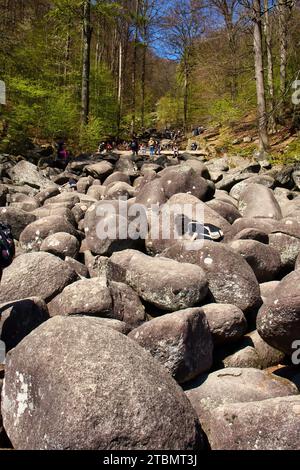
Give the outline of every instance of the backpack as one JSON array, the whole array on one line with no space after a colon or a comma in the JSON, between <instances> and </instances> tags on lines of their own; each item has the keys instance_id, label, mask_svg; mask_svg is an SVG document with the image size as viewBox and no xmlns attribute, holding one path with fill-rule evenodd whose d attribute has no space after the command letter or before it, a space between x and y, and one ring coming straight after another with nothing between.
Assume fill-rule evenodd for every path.
<instances>
[{"instance_id":1,"label":"backpack","mask_svg":"<svg viewBox=\"0 0 300 470\"><path fill-rule=\"evenodd\" d=\"M0 266L1 268L5 268L9 266L12 262L15 254L15 246L13 237L10 226L2 223L0 223Z\"/></svg>"}]
</instances>

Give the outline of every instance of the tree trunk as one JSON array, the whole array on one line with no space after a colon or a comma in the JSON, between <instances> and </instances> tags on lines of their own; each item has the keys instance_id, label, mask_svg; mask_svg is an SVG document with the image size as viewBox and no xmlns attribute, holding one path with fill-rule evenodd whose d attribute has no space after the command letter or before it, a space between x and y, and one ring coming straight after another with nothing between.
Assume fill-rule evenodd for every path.
<instances>
[{"instance_id":1,"label":"tree trunk","mask_svg":"<svg viewBox=\"0 0 300 470\"><path fill-rule=\"evenodd\" d=\"M229 33L229 43L230 49L232 56L232 69L231 90L231 98L233 102L235 102L237 98L238 92L238 85L237 78L238 76L236 58L237 50L235 40L233 36L233 32L232 29Z\"/></svg>"},{"instance_id":2,"label":"tree trunk","mask_svg":"<svg viewBox=\"0 0 300 470\"><path fill-rule=\"evenodd\" d=\"M141 84L142 90L141 117L141 125L143 129L145 125L145 110L146 90L146 59L147 47L145 43L143 47L142 65Z\"/></svg>"},{"instance_id":3,"label":"tree trunk","mask_svg":"<svg viewBox=\"0 0 300 470\"><path fill-rule=\"evenodd\" d=\"M278 0L279 24L279 30L280 52L280 89L281 107L283 110L286 96L287 86L287 72L288 50L288 26L291 13L295 2L292 0Z\"/></svg>"},{"instance_id":4,"label":"tree trunk","mask_svg":"<svg viewBox=\"0 0 300 470\"><path fill-rule=\"evenodd\" d=\"M189 75L188 70L186 65L185 64L184 77L184 109L183 122L184 132L185 134L187 130L188 116L188 102L189 82Z\"/></svg>"},{"instance_id":5,"label":"tree trunk","mask_svg":"<svg viewBox=\"0 0 300 470\"><path fill-rule=\"evenodd\" d=\"M120 133L120 129L122 110L122 98L123 78L123 47L121 38L120 37L119 44L119 59L118 80L118 113L117 120L118 138Z\"/></svg>"},{"instance_id":6,"label":"tree trunk","mask_svg":"<svg viewBox=\"0 0 300 470\"><path fill-rule=\"evenodd\" d=\"M279 18L279 29L280 51L280 97L284 100L286 89L286 78L287 56L287 9L285 0L279 0L278 4Z\"/></svg>"},{"instance_id":7,"label":"tree trunk","mask_svg":"<svg viewBox=\"0 0 300 470\"><path fill-rule=\"evenodd\" d=\"M264 0L264 29L266 42L267 58L267 69L268 83L269 105L269 128L271 133L274 133L276 130L275 118L274 113L274 84L273 67L272 44L272 36L269 17L269 4L268 0Z\"/></svg>"},{"instance_id":8,"label":"tree trunk","mask_svg":"<svg viewBox=\"0 0 300 470\"><path fill-rule=\"evenodd\" d=\"M258 118L259 144L259 151L262 153L269 149L268 128L265 95L263 62L262 39L261 7L261 0L253 0L254 42L255 68L256 84L257 96Z\"/></svg>"},{"instance_id":9,"label":"tree trunk","mask_svg":"<svg viewBox=\"0 0 300 470\"><path fill-rule=\"evenodd\" d=\"M83 50L82 73L82 83L81 106L81 120L82 124L88 124L89 108L89 104L90 92L89 88L90 80L90 62L91 40L92 31L91 26L91 0L85 0L83 8Z\"/></svg>"},{"instance_id":10,"label":"tree trunk","mask_svg":"<svg viewBox=\"0 0 300 470\"><path fill-rule=\"evenodd\" d=\"M68 71L70 56L71 39L70 32L70 23L69 23L67 35L65 48L64 63L64 86L66 86L67 82Z\"/></svg>"},{"instance_id":11,"label":"tree trunk","mask_svg":"<svg viewBox=\"0 0 300 470\"><path fill-rule=\"evenodd\" d=\"M138 31L138 18L140 5L140 1L136 0L135 23L134 47L133 55L132 74L132 115L131 130L132 136L135 132L136 120L136 86L137 64L137 53Z\"/></svg>"}]
</instances>

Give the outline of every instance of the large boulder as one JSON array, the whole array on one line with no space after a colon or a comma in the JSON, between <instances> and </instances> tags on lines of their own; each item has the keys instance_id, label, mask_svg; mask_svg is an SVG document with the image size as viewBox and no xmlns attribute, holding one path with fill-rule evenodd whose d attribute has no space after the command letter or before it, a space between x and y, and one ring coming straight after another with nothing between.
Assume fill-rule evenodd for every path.
<instances>
[{"instance_id":1,"label":"large boulder","mask_svg":"<svg viewBox=\"0 0 300 470\"><path fill-rule=\"evenodd\" d=\"M121 278L120 279L132 287L143 300L163 310L170 311L176 311L195 306L199 302L204 299L207 293L207 283L205 275L201 268L192 264L178 262L170 259L159 257L153 258L134 250L127 250L119 253L114 253L110 259L113 264L119 269Z\"/></svg>"},{"instance_id":2,"label":"large boulder","mask_svg":"<svg viewBox=\"0 0 300 470\"><path fill-rule=\"evenodd\" d=\"M19 240L20 235L27 226L32 223L37 219L35 215L22 210L17 208L9 207L0 207L0 219L2 223L7 224L11 226L12 230L13 237L17 240Z\"/></svg>"},{"instance_id":3,"label":"large boulder","mask_svg":"<svg viewBox=\"0 0 300 470\"><path fill-rule=\"evenodd\" d=\"M58 294L69 284L75 281L77 277L76 273L64 262L52 254L41 252L36 253L29 253L18 256L8 268L4 269L0 285L0 302L7 302L32 297L40 297L47 302Z\"/></svg>"},{"instance_id":4,"label":"large boulder","mask_svg":"<svg viewBox=\"0 0 300 470\"><path fill-rule=\"evenodd\" d=\"M147 350L162 364L166 367L175 379L180 383L186 382L196 377L200 374L210 369L212 365L212 360L213 344L208 324L202 309L197 308L180 311L168 314L145 323L131 332L129 336Z\"/></svg>"},{"instance_id":5,"label":"large boulder","mask_svg":"<svg viewBox=\"0 0 300 470\"><path fill-rule=\"evenodd\" d=\"M82 194L86 194L86 193L89 188L93 183L94 179L90 176L86 177L81 177L78 181L76 187L77 185L77 192Z\"/></svg>"},{"instance_id":6,"label":"large boulder","mask_svg":"<svg viewBox=\"0 0 300 470\"><path fill-rule=\"evenodd\" d=\"M65 207L71 209L76 204L80 202L79 194L77 194L73 192L62 192L62 193L56 196L54 196L50 198L45 201L44 206L48 208L53 208L54 205L58 205L61 207Z\"/></svg>"},{"instance_id":7,"label":"large boulder","mask_svg":"<svg viewBox=\"0 0 300 470\"><path fill-rule=\"evenodd\" d=\"M43 205L46 200L52 197L56 196L60 193L59 188L57 185L53 184L42 190L35 195L35 199L40 206Z\"/></svg>"},{"instance_id":8,"label":"large boulder","mask_svg":"<svg viewBox=\"0 0 300 470\"><path fill-rule=\"evenodd\" d=\"M190 384L186 392L187 396L191 402L198 416L204 430L210 441L210 433L214 432L214 428L210 426L210 420L213 412L220 406L236 403L245 403L256 402L272 398L290 396L298 394L297 387L291 382L264 371L262 371L252 368L229 368L225 370L221 370L205 375L200 376L197 380ZM245 428L246 433L248 428ZM214 427L214 420L212 424Z\"/></svg>"},{"instance_id":9,"label":"large boulder","mask_svg":"<svg viewBox=\"0 0 300 470\"><path fill-rule=\"evenodd\" d=\"M230 243L230 247L236 252L241 254L253 270L259 283L275 280L279 273L281 268L281 258L279 252L274 248L254 240L237 240Z\"/></svg>"},{"instance_id":10,"label":"large boulder","mask_svg":"<svg viewBox=\"0 0 300 470\"><path fill-rule=\"evenodd\" d=\"M138 248L142 246L142 242L139 237L131 236L131 227L137 234L138 226L134 226L134 222L129 220L128 215L128 207L126 201L115 201L103 201L91 206L86 212L84 219L84 229L86 237L86 246L92 253L100 255L110 255L116 251L121 251L130 248ZM146 217L144 222L148 223Z\"/></svg>"},{"instance_id":11,"label":"large boulder","mask_svg":"<svg viewBox=\"0 0 300 470\"><path fill-rule=\"evenodd\" d=\"M39 207L38 203L33 196L28 196L22 193L18 194L11 195L9 199L10 199L10 207L12 207L23 210L26 212L30 212L33 211Z\"/></svg>"},{"instance_id":12,"label":"large boulder","mask_svg":"<svg viewBox=\"0 0 300 470\"><path fill-rule=\"evenodd\" d=\"M77 260L74 259L67 256L64 260L66 264L68 264L70 268L74 270L80 278L87 278L89 277L89 273L87 267L83 264Z\"/></svg>"},{"instance_id":13,"label":"large boulder","mask_svg":"<svg viewBox=\"0 0 300 470\"><path fill-rule=\"evenodd\" d=\"M210 421L210 433L208 437L212 450L298 450L300 437L299 417L300 399L299 395L266 399L261 401L256 401L245 403L235 403L221 406L212 411Z\"/></svg>"},{"instance_id":14,"label":"large boulder","mask_svg":"<svg viewBox=\"0 0 300 470\"><path fill-rule=\"evenodd\" d=\"M152 255L161 253L166 249L177 243L181 239L191 239L188 229L189 222L196 222L201 225L206 224L210 224L220 229L223 233L226 241L231 239L231 224L206 204L190 194L176 194L163 206L158 214L152 211L149 215L149 232L146 241L147 252Z\"/></svg>"},{"instance_id":15,"label":"large boulder","mask_svg":"<svg viewBox=\"0 0 300 470\"><path fill-rule=\"evenodd\" d=\"M200 266L204 271L209 283L209 291L212 301L218 303L222 303L234 305L241 309L244 313L249 313L254 311L261 305L261 301L259 285L253 271L241 255L228 247L221 244L210 241L202 242L200 246L195 245L195 249L191 250L190 243L182 242L179 241L164 252L164 256L174 259L183 263L191 263Z\"/></svg>"},{"instance_id":16,"label":"large boulder","mask_svg":"<svg viewBox=\"0 0 300 470\"><path fill-rule=\"evenodd\" d=\"M105 281L101 278L96 277L92 279L83 279L68 286L48 304L49 311L51 316L56 316L85 315L118 320L126 324L130 329L135 328L142 324L146 319L145 310L137 294L128 286L122 283L111 282L108 288Z\"/></svg>"},{"instance_id":17,"label":"large boulder","mask_svg":"<svg viewBox=\"0 0 300 470\"><path fill-rule=\"evenodd\" d=\"M234 185L230 192L230 196L234 197L235 199L239 200L241 193L251 184L259 184L267 187L268 188L272 189L274 186L275 181L273 180L275 179L270 176L266 175L257 175L249 177L249 178Z\"/></svg>"},{"instance_id":18,"label":"large boulder","mask_svg":"<svg viewBox=\"0 0 300 470\"><path fill-rule=\"evenodd\" d=\"M106 186L105 193L105 198L108 200L112 200L116 199L117 200L122 198L123 199L130 199L130 198L135 196L135 189L127 183L123 182L115 182Z\"/></svg>"},{"instance_id":19,"label":"large boulder","mask_svg":"<svg viewBox=\"0 0 300 470\"><path fill-rule=\"evenodd\" d=\"M75 236L68 233L63 232L59 232L48 236L42 243L39 250L51 253L62 258L63 259L68 256L68 257L75 258L78 253L79 249L79 242Z\"/></svg>"},{"instance_id":20,"label":"large boulder","mask_svg":"<svg viewBox=\"0 0 300 470\"><path fill-rule=\"evenodd\" d=\"M233 238L234 242L236 240L254 240L264 244L267 245L269 244L269 236L267 233L260 229L256 228L245 228L236 234Z\"/></svg>"},{"instance_id":21,"label":"large boulder","mask_svg":"<svg viewBox=\"0 0 300 470\"><path fill-rule=\"evenodd\" d=\"M207 319L213 339L215 345L221 345L234 342L240 339L247 331L247 321L243 312L239 308L234 305L226 304L209 304L202 307Z\"/></svg>"},{"instance_id":22,"label":"large boulder","mask_svg":"<svg viewBox=\"0 0 300 470\"><path fill-rule=\"evenodd\" d=\"M261 337L269 344L275 348L288 354L294 353L293 343L300 339L300 271L296 270L284 278L275 289L272 295L268 298L262 306L258 314L257 321L257 330Z\"/></svg>"},{"instance_id":23,"label":"large boulder","mask_svg":"<svg viewBox=\"0 0 300 470\"><path fill-rule=\"evenodd\" d=\"M260 218L256 218L252 217L250 218L245 217L236 220L232 225L232 229L233 235L236 235L245 229L257 229L269 235L278 225L278 221L272 219Z\"/></svg>"},{"instance_id":24,"label":"large boulder","mask_svg":"<svg viewBox=\"0 0 300 470\"><path fill-rule=\"evenodd\" d=\"M115 171L114 173L107 177L103 183L103 186L107 186L112 183L115 182L124 182L128 184L130 184L130 177L126 174L119 171Z\"/></svg>"},{"instance_id":25,"label":"large boulder","mask_svg":"<svg viewBox=\"0 0 300 470\"><path fill-rule=\"evenodd\" d=\"M260 284L261 297L264 303L266 299L271 296L278 285L279 285L280 281L271 281L267 282Z\"/></svg>"},{"instance_id":26,"label":"large boulder","mask_svg":"<svg viewBox=\"0 0 300 470\"><path fill-rule=\"evenodd\" d=\"M269 240L270 246L277 250L279 252L283 271L286 273L294 269L296 261L300 251L300 233L296 236L292 234L281 231L275 231L269 235Z\"/></svg>"},{"instance_id":27,"label":"large boulder","mask_svg":"<svg viewBox=\"0 0 300 470\"><path fill-rule=\"evenodd\" d=\"M268 344L262 339L257 330L255 330L245 335L243 340L243 344L254 348L259 358L259 368L266 369L270 367L276 366L283 363L285 358L285 354L277 349L274 348Z\"/></svg>"},{"instance_id":28,"label":"large boulder","mask_svg":"<svg viewBox=\"0 0 300 470\"><path fill-rule=\"evenodd\" d=\"M217 213L231 224L236 220L242 217L241 216L241 215L237 208L236 208L231 204L223 201L219 199L213 199L207 203L207 206L214 210Z\"/></svg>"},{"instance_id":29,"label":"large boulder","mask_svg":"<svg viewBox=\"0 0 300 470\"><path fill-rule=\"evenodd\" d=\"M103 321L95 318L77 317L57 317L50 320L26 337L7 357L6 374L1 403L4 426L15 449L79 450L197 450L203 444L196 416L190 404L181 389L162 366L138 345L113 329L103 327Z\"/></svg>"},{"instance_id":30,"label":"large boulder","mask_svg":"<svg viewBox=\"0 0 300 470\"><path fill-rule=\"evenodd\" d=\"M104 161L103 161L90 165L88 165L85 169L88 174L95 178L98 178L103 180L113 172L113 166L110 162Z\"/></svg>"},{"instance_id":31,"label":"large boulder","mask_svg":"<svg viewBox=\"0 0 300 470\"><path fill-rule=\"evenodd\" d=\"M162 181L159 177L153 180L141 185L141 187L137 195L136 200L137 204L142 205L147 208L150 208L154 206L159 206L167 202L167 198L163 185Z\"/></svg>"},{"instance_id":32,"label":"large boulder","mask_svg":"<svg viewBox=\"0 0 300 470\"><path fill-rule=\"evenodd\" d=\"M275 198L272 190L260 184L250 184L241 192L239 200L239 209L243 217L250 218L269 218L277 220L280 220L282 217L280 206Z\"/></svg>"},{"instance_id":33,"label":"large boulder","mask_svg":"<svg viewBox=\"0 0 300 470\"><path fill-rule=\"evenodd\" d=\"M68 286L48 304L49 312L51 316L86 315L113 318L112 307L112 301L109 289L97 278L92 279L86 279L78 281Z\"/></svg>"},{"instance_id":34,"label":"large boulder","mask_svg":"<svg viewBox=\"0 0 300 470\"><path fill-rule=\"evenodd\" d=\"M74 215L70 209L65 207L58 207L54 204L53 204L46 207L44 206L37 209L32 212L36 217L38 219L39 219L55 215L63 217L65 219L75 227L76 223L76 221Z\"/></svg>"},{"instance_id":35,"label":"large boulder","mask_svg":"<svg viewBox=\"0 0 300 470\"><path fill-rule=\"evenodd\" d=\"M125 158L120 158L115 165L115 170L116 172L120 172L129 176L130 177L138 176L138 172L136 167L130 157L123 157Z\"/></svg>"},{"instance_id":36,"label":"large boulder","mask_svg":"<svg viewBox=\"0 0 300 470\"><path fill-rule=\"evenodd\" d=\"M78 237L77 231L74 227L68 220L63 217L59 215L53 215L41 218L30 224L24 229L20 236L20 243L22 248L27 251L37 251L40 249L43 242L46 238L54 234L63 232L75 236L73 237Z\"/></svg>"},{"instance_id":37,"label":"large boulder","mask_svg":"<svg viewBox=\"0 0 300 470\"><path fill-rule=\"evenodd\" d=\"M14 302L10 302L6 304L0 304L0 338L5 344L7 352L18 344L21 340L42 323L49 319L49 313L45 302L41 299L37 297L33 297L31 298L25 299Z\"/></svg>"},{"instance_id":38,"label":"large boulder","mask_svg":"<svg viewBox=\"0 0 300 470\"><path fill-rule=\"evenodd\" d=\"M200 173L190 166L185 164L166 168L158 174L160 178L163 190L167 198L168 199L174 195L180 193L185 193L190 194L204 201L212 197L214 192L211 191L206 179L201 176Z\"/></svg>"},{"instance_id":39,"label":"large boulder","mask_svg":"<svg viewBox=\"0 0 300 470\"><path fill-rule=\"evenodd\" d=\"M50 186L51 182L40 174L37 167L33 164L29 162L22 160L17 163L12 169L8 171L10 177L14 183L19 184L26 184L34 188L41 189L45 189Z\"/></svg>"},{"instance_id":40,"label":"large boulder","mask_svg":"<svg viewBox=\"0 0 300 470\"><path fill-rule=\"evenodd\" d=\"M113 308L113 313L114 317L125 323L131 329L138 327L146 321L146 316L145 309L139 297L133 289L129 286L123 283L111 281L109 283L110 293L112 298Z\"/></svg>"},{"instance_id":41,"label":"large boulder","mask_svg":"<svg viewBox=\"0 0 300 470\"><path fill-rule=\"evenodd\" d=\"M259 355L254 347L250 346L246 346L239 349L232 354L226 354L222 361L222 366L226 368L249 368L262 369L262 367Z\"/></svg>"}]
</instances>

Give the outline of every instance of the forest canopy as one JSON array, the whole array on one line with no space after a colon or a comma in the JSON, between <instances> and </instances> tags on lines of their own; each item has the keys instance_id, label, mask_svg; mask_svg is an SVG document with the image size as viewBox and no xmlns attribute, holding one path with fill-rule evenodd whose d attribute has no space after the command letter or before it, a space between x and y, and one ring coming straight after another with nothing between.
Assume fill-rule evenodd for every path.
<instances>
[{"instance_id":1,"label":"forest canopy","mask_svg":"<svg viewBox=\"0 0 300 470\"><path fill-rule=\"evenodd\" d=\"M0 126L0 147L2 151L18 152L33 141L48 142L61 138L86 151L95 149L100 140L111 137L125 139L148 128L179 127L189 132L194 126L241 123L246 115L258 119L262 148L267 146L266 134L274 132L277 125L287 124L297 129L297 113L291 99L292 87L299 74L300 12L297 2L290 0L240 0L109 0L0 0L0 79L5 82L7 90L7 106L1 105ZM264 104L259 100L263 90Z\"/></svg>"}]
</instances>

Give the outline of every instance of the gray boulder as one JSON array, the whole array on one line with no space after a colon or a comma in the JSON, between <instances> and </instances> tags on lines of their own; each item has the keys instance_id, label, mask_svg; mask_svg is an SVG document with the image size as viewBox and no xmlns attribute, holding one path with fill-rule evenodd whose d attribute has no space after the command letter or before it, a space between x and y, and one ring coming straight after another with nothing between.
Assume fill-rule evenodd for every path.
<instances>
[{"instance_id":1,"label":"gray boulder","mask_svg":"<svg viewBox=\"0 0 300 470\"><path fill-rule=\"evenodd\" d=\"M294 352L293 343L300 339L300 271L296 270L284 278L276 288L273 293L262 306L258 314L257 321L257 329L259 334L268 344L281 351L287 354L291 354Z\"/></svg>"},{"instance_id":2,"label":"gray boulder","mask_svg":"<svg viewBox=\"0 0 300 470\"><path fill-rule=\"evenodd\" d=\"M177 382L182 383L186 382L196 377L200 374L210 369L212 365L212 360L213 344L208 324L202 309L196 308L178 311L168 314L145 323L131 332L129 336L149 352L163 365L167 368Z\"/></svg>"},{"instance_id":3,"label":"gray boulder","mask_svg":"<svg viewBox=\"0 0 300 470\"><path fill-rule=\"evenodd\" d=\"M54 234L63 232L75 236L73 237L78 237L77 232L72 224L68 220L61 216L57 215L51 215L53 216L44 217L33 222L26 227L23 231L20 236L20 244L22 248L27 251L37 251L40 249L43 242L46 238Z\"/></svg>"},{"instance_id":4,"label":"gray boulder","mask_svg":"<svg viewBox=\"0 0 300 470\"><path fill-rule=\"evenodd\" d=\"M263 302L265 302L267 298L271 296L273 293L276 287L279 285L280 281L270 281L268 282L267 282L260 284L260 289L261 295Z\"/></svg>"},{"instance_id":5,"label":"gray boulder","mask_svg":"<svg viewBox=\"0 0 300 470\"><path fill-rule=\"evenodd\" d=\"M27 161L22 160L17 163L12 169L8 171L10 177L14 183L19 184L26 184L35 188L42 189L46 189L51 184L49 180L43 177L39 172L37 167L33 164Z\"/></svg>"},{"instance_id":6,"label":"gray boulder","mask_svg":"<svg viewBox=\"0 0 300 470\"><path fill-rule=\"evenodd\" d=\"M68 286L48 304L49 312L52 317L58 315L62 316L77 315L86 315L113 318L112 307L112 301L109 289L99 279L96 278L92 279L86 279L78 281Z\"/></svg>"},{"instance_id":7,"label":"gray boulder","mask_svg":"<svg viewBox=\"0 0 300 470\"><path fill-rule=\"evenodd\" d=\"M39 206L43 205L47 199L56 196L60 193L59 191L59 187L56 185L54 183L43 190L39 192L34 196Z\"/></svg>"},{"instance_id":8,"label":"gray boulder","mask_svg":"<svg viewBox=\"0 0 300 470\"><path fill-rule=\"evenodd\" d=\"M65 263L54 255L42 251L37 253L29 253L18 256L8 268L4 269L0 285L0 302L7 302L32 297L39 297L48 302L59 293L69 284L75 281L77 277L76 273Z\"/></svg>"},{"instance_id":9,"label":"gray boulder","mask_svg":"<svg viewBox=\"0 0 300 470\"><path fill-rule=\"evenodd\" d=\"M176 311L195 306L199 302L204 299L207 293L207 283L205 275L201 268L192 264L182 263L169 259L160 257L153 258L133 250L127 250L119 253L114 253L110 259L113 264L121 271L120 276L121 280L133 288L142 299L163 310L170 311Z\"/></svg>"},{"instance_id":10,"label":"gray boulder","mask_svg":"<svg viewBox=\"0 0 300 470\"><path fill-rule=\"evenodd\" d=\"M162 366L137 344L111 328L103 328L103 322L95 318L56 317L50 320L26 337L8 356L1 404L4 426L15 449L79 450L196 450L203 445L198 422L191 406L181 389Z\"/></svg>"},{"instance_id":11,"label":"gray boulder","mask_svg":"<svg viewBox=\"0 0 300 470\"><path fill-rule=\"evenodd\" d=\"M213 199L207 203L207 206L214 210L217 213L231 224L236 220L242 217L239 211L233 205L223 201L219 199Z\"/></svg>"},{"instance_id":12,"label":"gray boulder","mask_svg":"<svg viewBox=\"0 0 300 470\"><path fill-rule=\"evenodd\" d=\"M214 431L210 426L210 421L213 411L220 406L229 405L235 403L248 403L255 402L272 398L290 396L299 394L297 388L292 382L282 379L270 373L252 368L229 368L225 370L221 370L208 374L202 375L195 381L191 383L185 393L192 404L198 416L204 430L210 441L210 433Z\"/></svg>"},{"instance_id":13,"label":"gray boulder","mask_svg":"<svg viewBox=\"0 0 300 470\"><path fill-rule=\"evenodd\" d=\"M280 220L282 217L280 206L275 198L272 190L260 184L250 184L241 192L239 200L239 209L243 217L252 218L269 218L277 220Z\"/></svg>"},{"instance_id":14,"label":"gray boulder","mask_svg":"<svg viewBox=\"0 0 300 470\"><path fill-rule=\"evenodd\" d=\"M121 201L113 200L111 201L103 201L93 205L87 210L84 219L84 229L86 237L86 246L92 253L100 255L110 255L116 251L121 251L130 248L138 248L144 245L138 236L131 236L131 229L137 233L139 227L134 225L134 222L129 220L127 212L128 207L126 201ZM147 222L146 215L144 220Z\"/></svg>"},{"instance_id":15,"label":"gray boulder","mask_svg":"<svg viewBox=\"0 0 300 470\"><path fill-rule=\"evenodd\" d=\"M113 166L110 162L104 161L89 165L85 168L85 169L88 174L95 178L99 178L99 179L103 180L113 172Z\"/></svg>"},{"instance_id":16,"label":"gray boulder","mask_svg":"<svg viewBox=\"0 0 300 470\"><path fill-rule=\"evenodd\" d=\"M275 279L279 274L281 267L281 258L279 252L274 248L254 240L237 240L230 243L230 247L236 252L241 254L253 270L258 281L260 283L271 281Z\"/></svg>"},{"instance_id":17,"label":"gray boulder","mask_svg":"<svg viewBox=\"0 0 300 470\"><path fill-rule=\"evenodd\" d=\"M247 321L243 312L239 308L234 305L226 304L209 304L202 307L207 319L213 339L214 345L221 345L235 342L241 338L247 331Z\"/></svg>"},{"instance_id":18,"label":"gray boulder","mask_svg":"<svg viewBox=\"0 0 300 470\"><path fill-rule=\"evenodd\" d=\"M79 249L79 243L76 237L68 233L63 232L59 232L52 235L49 235L42 243L39 250L51 253L63 259L67 257L75 258L77 256Z\"/></svg>"},{"instance_id":19,"label":"gray boulder","mask_svg":"<svg viewBox=\"0 0 300 470\"><path fill-rule=\"evenodd\" d=\"M246 314L256 310L261 304L259 285L253 271L241 255L228 247L221 244L209 241L204 241L199 246L195 245L195 250L191 250L189 245L184 242L178 242L162 254L167 257L182 262L195 264L203 269L208 280L209 286L209 291L212 302L229 304L234 305L241 309Z\"/></svg>"},{"instance_id":20,"label":"gray boulder","mask_svg":"<svg viewBox=\"0 0 300 470\"><path fill-rule=\"evenodd\" d=\"M221 406L212 411L210 421L210 427L209 442L212 450L298 450L300 437L299 416L300 396L289 396L287 397L280 397L245 403L237 403Z\"/></svg>"},{"instance_id":21,"label":"gray boulder","mask_svg":"<svg viewBox=\"0 0 300 470\"><path fill-rule=\"evenodd\" d=\"M270 367L276 366L279 364L283 363L285 358L285 354L277 349L274 348L268 344L262 339L257 330L254 330L246 335L244 339L245 344L252 346L255 350L259 357L259 364L262 369L266 369Z\"/></svg>"},{"instance_id":22,"label":"gray boulder","mask_svg":"<svg viewBox=\"0 0 300 470\"><path fill-rule=\"evenodd\" d=\"M261 369L263 368L261 363L259 354L254 347L250 346L245 346L238 350L232 354L225 356L222 361L222 365L226 368L252 368Z\"/></svg>"},{"instance_id":23,"label":"gray boulder","mask_svg":"<svg viewBox=\"0 0 300 470\"><path fill-rule=\"evenodd\" d=\"M115 182L124 182L128 184L130 184L130 178L127 174L117 171L114 172L114 173L107 177L103 183L103 186L107 186L112 183Z\"/></svg>"}]
</instances>

